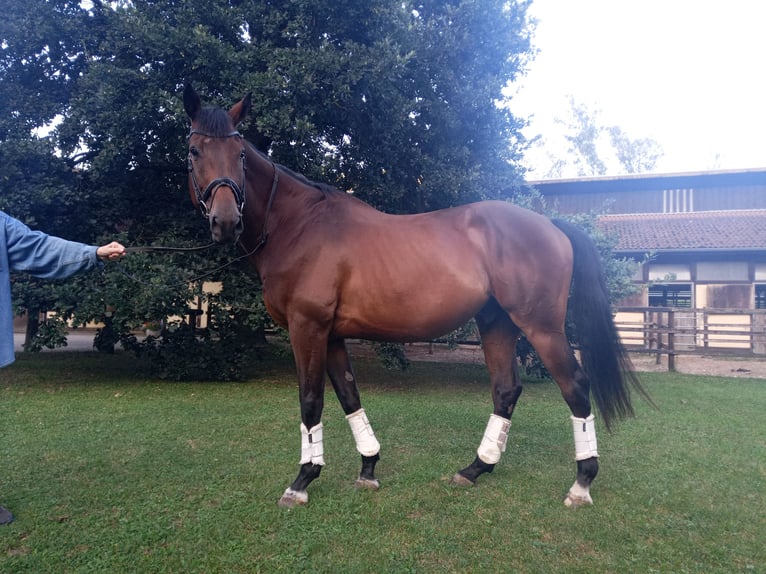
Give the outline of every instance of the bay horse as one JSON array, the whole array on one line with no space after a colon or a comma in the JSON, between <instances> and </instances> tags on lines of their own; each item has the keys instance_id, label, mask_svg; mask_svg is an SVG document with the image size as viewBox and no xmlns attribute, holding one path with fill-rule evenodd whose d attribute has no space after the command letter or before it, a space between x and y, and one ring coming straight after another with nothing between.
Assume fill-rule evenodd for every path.
<instances>
[{"instance_id":1,"label":"bay horse","mask_svg":"<svg viewBox=\"0 0 766 574\"><path fill-rule=\"evenodd\" d=\"M266 308L275 322L288 330L299 381L301 452L298 475L279 499L280 506L291 507L308 502L307 486L318 477L324 464L322 416L326 373L342 406L362 460L357 487L376 489L380 485L374 473L381 449L361 402L356 379L344 341L348 338L398 342L427 341L451 331L475 317L491 382L493 409L473 462L455 474L453 483L472 486L480 476L493 470L505 450L513 412L522 390L515 354L516 342L523 332L558 385L571 413L577 469L576 480L564 498L567 506L591 504L590 486L598 471L597 439L590 399L591 390L607 429L615 419L633 414L629 382L641 391L615 327L599 256L591 239L576 227L501 201L480 202L423 214L390 215L328 185L316 183L274 162L245 140L236 129L251 107L250 93L228 110L202 106L199 96L189 84L184 91L184 108L192 123L188 138L189 193L207 219L215 243L239 243L260 276ZM565 321L569 304L580 346L581 368L565 335Z\"/></svg>"}]
</instances>

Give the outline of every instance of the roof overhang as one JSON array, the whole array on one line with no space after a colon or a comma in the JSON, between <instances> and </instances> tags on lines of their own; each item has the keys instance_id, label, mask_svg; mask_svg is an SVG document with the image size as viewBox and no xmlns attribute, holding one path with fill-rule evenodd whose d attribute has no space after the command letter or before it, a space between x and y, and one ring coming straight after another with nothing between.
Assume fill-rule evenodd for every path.
<instances>
[{"instance_id":1,"label":"roof overhang","mask_svg":"<svg viewBox=\"0 0 766 574\"><path fill-rule=\"evenodd\" d=\"M737 185L736 186L766 184L766 167L746 169L654 174L639 174L615 176L587 177L564 179L534 180L526 182L528 185L536 187L544 194L573 194L670 189L715 187Z\"/></svg>"}]
</instances>

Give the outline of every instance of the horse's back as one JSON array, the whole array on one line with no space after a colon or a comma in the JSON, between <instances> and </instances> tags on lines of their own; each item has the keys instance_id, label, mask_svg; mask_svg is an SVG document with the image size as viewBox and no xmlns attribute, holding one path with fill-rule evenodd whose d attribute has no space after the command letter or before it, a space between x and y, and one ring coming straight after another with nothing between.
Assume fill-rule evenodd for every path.
<instances>
[{"instance_id":1,"label":"horse's back","mask_svg":"<svg viewBox=\"0 0 766 574\"><path fill-rule=\"evenodd\" d=\"M476 314L486 301L489 290L489 277L484 269L483 240L471 232L468 225L470 218L465 208L412 215L391 215L362 208L347 215L334 240L338 259L338 275L344 279L339 284L336 328L342 335L395 340L419 340L440 335L459 326Z\"/></svg>"},{"instance_id":2,"label":"horse's back","mask_svg":"<svg viewBox=\"0 0 766 574\"><path fill-rule=\"evenodd\" d=\"M565 236L545 217L511 204L496 201L481 202L423 214L401 216L384 214L370 209L351 210L336 222L343 221L343 229L335 228L335 239L331 240L337 250L337 276L344 278L338 285L338 308L336 314L336 327L341 335L375 338L373 331L379 331L385 339L417 339L438 335L458 327L477 313L493 297L508 311L523 321L525 314L535 313L542 295L562 300L565 309L571 265L571 248Z\"/></svg>"}]
</instances>

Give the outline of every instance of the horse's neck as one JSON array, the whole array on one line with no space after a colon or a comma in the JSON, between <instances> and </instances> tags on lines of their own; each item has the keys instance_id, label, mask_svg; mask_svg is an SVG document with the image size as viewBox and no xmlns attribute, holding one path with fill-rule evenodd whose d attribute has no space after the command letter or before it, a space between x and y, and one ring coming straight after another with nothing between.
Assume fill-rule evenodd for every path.
<instances>
[{"instance_id":1,"label":"horse's neck","mask_svg":"<svg viewBox=\"0 0 766 574\"><path fill-rule=\"evenodd\" d=\"M246 249L254 249L256 245L264 241L264 235L284 234L297 227L314 204L324 198L324 193L315 187L299 180L262 157L258 156L255 164L248 167L248 174L252 174L246 209L248 213L242 239Z\"/></svg>"}]
</instances>

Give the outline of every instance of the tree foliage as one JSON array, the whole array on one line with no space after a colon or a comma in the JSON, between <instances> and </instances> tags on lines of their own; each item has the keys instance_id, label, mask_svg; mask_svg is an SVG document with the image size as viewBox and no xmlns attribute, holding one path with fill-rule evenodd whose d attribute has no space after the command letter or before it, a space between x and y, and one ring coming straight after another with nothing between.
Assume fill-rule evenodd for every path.
<instances>
[{"instance_id":1,"label":"tree foliage","mask_svg":"<svg viewBox=\"0 0 766 574\"><path fill-rule=\"evenodd\" d=\"M207 241L206 225L197 217L186 195L185 138L188 127L180 97L184 82L192 82L208 103L227 106L247 92L254 94L253 113L241 128L246 138L290 168L350 192L387 211L405 213L436 209L479 199L511 196L521 188L521 170L516 166L526 143L519 132L524 122L498 103L502 88L519 77L530 54L530 26L526 14L528 1L473 0L394 2L386 0L321 2L306 0L255 2L192 0L122 0L106 3L101 0L7 0L0 28L0 157L0 207L36 228L74 240L95 243L117 238L128 244L198 244ZM107 319L116 336L126 336L144 321L171 315L185 316L189 299L200 287L189 280L235 257L233 250L215 249L199 256L132 255L98 275L45 284L23 276L14 280L14 298L19 311L54 310L79 322ZM267 320L256 287L236 265L211 276L225 285L218 299L240 321L258 328Z\"/></svg>"},{"instance_id":2,"label":"tree foliage","mask_svg":"<svg viewBox=\"0 0 766 574\"><path fill-rule=\"evenodd\" d=\"M629 174L645 173L651 171L663 154L661 147L655 140L648 138L630 138L619 126L611 126L607 128L612 147L620 164L625 172Z\"/></svg>"},{"instance_id":3,"label":"tree foliage","mask_svg":"<svg viewBox=\"0 0 766 574\"><path fill-rule=\"evenodd\" d=\"M661 146L652 138L631 138L620 126L604 125L601 121L599 109L592 109L570 97L570 108L567 118L556 118L556 122L564 127L563 139L566 146L566 153L557 157L549 153L550 166L547 171L547 177L561 177L569 171L578 176L601 176L610 173L633 174L651 172L663 154ZM537 145L551 145L544 138L540 138Z\"/></svg>"}]
</instances>

